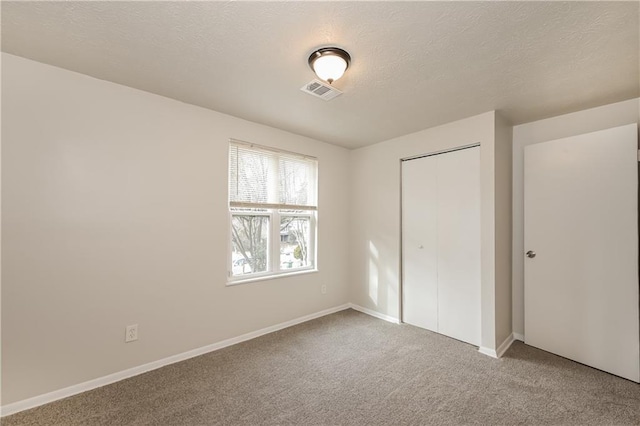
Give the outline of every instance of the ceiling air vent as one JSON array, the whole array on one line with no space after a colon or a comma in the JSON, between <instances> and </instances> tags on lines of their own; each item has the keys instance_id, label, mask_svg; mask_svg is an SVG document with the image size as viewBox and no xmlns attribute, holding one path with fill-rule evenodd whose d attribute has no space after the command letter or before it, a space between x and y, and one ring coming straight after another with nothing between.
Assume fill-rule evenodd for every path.
<instances>
[{"instance_id":1,"label":"ceiling air vent","mask_svg":"<svg viewBox=\"0 0 640 426\"><path fill-rule=\"evenodd\" d=\"M301 88L302 91L309 94L320 98L326 101L328 101L342 94L342 92L331 86L320 81L315 79Z\"/></svg>"}]
</instances>

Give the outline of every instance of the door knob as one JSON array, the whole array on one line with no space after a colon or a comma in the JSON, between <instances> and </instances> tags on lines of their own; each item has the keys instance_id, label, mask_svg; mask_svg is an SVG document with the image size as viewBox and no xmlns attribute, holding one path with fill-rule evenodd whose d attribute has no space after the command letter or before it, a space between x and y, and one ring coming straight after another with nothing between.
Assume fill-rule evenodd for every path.
<instances>
[{"instance_id":1,"label":"door knob","mask_svg":"<svg viewBox=\"0 0 640 426\"><path fill-rule=\"evenodd\" d=\"M529 258L534 258L536 257L536 253L534 251L528 250L530 251L526 252L526 256Z\"/></svg>"}]
</instances>

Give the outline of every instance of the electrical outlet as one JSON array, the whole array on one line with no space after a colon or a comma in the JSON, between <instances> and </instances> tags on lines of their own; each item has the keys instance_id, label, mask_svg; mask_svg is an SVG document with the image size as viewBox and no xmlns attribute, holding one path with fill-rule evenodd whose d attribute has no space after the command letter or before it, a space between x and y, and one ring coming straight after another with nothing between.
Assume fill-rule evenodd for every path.
<instances>
[{"instance_id":1,"label":"electrical outlet","mask_svg":"<svg viewBox=\"0 0 640 426\"><path fill-rule=\"evenodd\" d=\"M133 324L135 325L130 325L126 327L125 342L126 343L138 340L138 324Z\"/></svg>"},{"instance_id":2,"label":"electrical outlet","mask_svg":"<svg viewBox=\"0 0 640 426\"><path fill-rule=\"evenodd\" d=\"M326 294L327 292L327 286L323 284L322 286L321 284L321 292L322 294Z\"/></svg>"}]
</instances>

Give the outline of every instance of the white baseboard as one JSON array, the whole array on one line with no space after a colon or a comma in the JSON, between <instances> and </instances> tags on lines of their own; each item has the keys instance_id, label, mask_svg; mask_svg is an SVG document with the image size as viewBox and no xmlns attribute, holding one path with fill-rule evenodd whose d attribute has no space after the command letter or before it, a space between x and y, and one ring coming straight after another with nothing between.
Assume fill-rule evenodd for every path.
<instances>
[{"instance_id":1,"label":"white baseboard","mask_svg":"<svg viewBox=\"0 0 640 426\"><path fill-rule=\"evenodd\" d=\"M507 350L515 340L519 340L524 341L524 336L516 333L512 333L500 344L496 350L480 346L479 348L479 352L494 358L500 358ZM399 319L378 312L352 303L350 303L349 307L355 310L369 315L392 323L398 324L400 323Z\"/></svg>"},{"instance_id":2,"label":"white baseboard","mask_svg":"<svg viewBox=\"0 0 640 426\"><path fill-rule=\"evenodd\" d=\"M493 358L498 358L497 354L495 350L480 346L478 350L481 353L485 355L489 356Z\"/></svg>"},{"instance_id":3,"label":"white baseboard","mask_svg":"<svg viewBox=\"0 0 640 426\"><path fill-rule=\"evenodd\" d=\"M479 352L494 358L500 358L507 350L515 340L519 340L524 341L524 336L516 333L512 333L500 344L496 350L480 346L479 348ZM386 321L397 324L400 323L399 319L378 312L352 303L350 303L349 307L355 310Z\"/></svg>"},{"instance_id":4,"label":"white baseboard","mask_svg":"<svg viewBox=\"0 0 640 426\"><path fill-rule=\"evenodd\" d=\"M351 303L349 303L349 307L357 311L367 314L376 318L380 319L396 324L400 323L399 319L364 307Z\"/></svg>"},{"instance_id":5,"label":"white baseboard","mask_svg":"<svg viewBox=\"0 0 640 426\"><path fill-rule=\"evenodd\" d=\"M488 356L495 358L500 358L507 350L515 340L513 332L500 344L496 350L480 346L479 348L479 352Z\"/></svg>"},{"instance_id":6,"label":"white baseboard","mask_svg":"<svg viewBox=\"0 0 640 426\"><path fill-rule=\"evenodd\" d=\"M249 340L314 319L347 309L352 308L351 304L344 304L278 324L205 346L125 370L41 395L12 403L0 407L0 416L2 417L49 403L119 381L171 364L221 349L239 343Z\"/></svg>"},{"instance_id":7,"label":"white baseboard","mask_svg":"<svg viewBox=\"0 0 640 426\"><path fill-rule=\"evenodd\" d=\"M509 348L515 340L513 333L511 334L510 334L496 350L498 359L499 358L503 356L503 355Z\"/></svg>"}]
</instances>

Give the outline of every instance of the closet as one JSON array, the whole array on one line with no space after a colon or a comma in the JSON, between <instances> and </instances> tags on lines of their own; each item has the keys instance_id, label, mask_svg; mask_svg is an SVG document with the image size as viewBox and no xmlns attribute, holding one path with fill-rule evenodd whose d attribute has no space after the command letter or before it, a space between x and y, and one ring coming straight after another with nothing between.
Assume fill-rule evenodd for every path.
<instances>
[{"instance_id":1,"label":"closet","mask_svg":"<svg viewBox=\"0 0 640 426\"><path fill-rule=\"evenodd\" d=\"M403 160L401 164L402 252L402 318L404 322L480 346L480 243L480 146L476 146Z\"/></svg>"}]
</instances>

